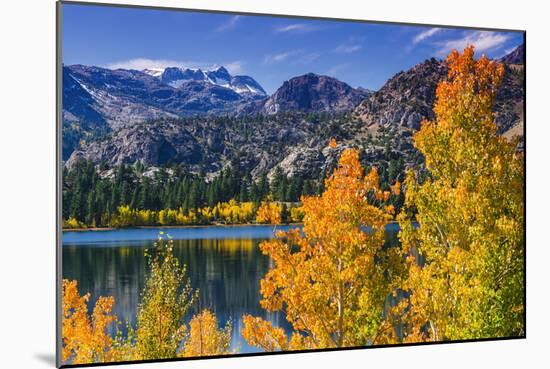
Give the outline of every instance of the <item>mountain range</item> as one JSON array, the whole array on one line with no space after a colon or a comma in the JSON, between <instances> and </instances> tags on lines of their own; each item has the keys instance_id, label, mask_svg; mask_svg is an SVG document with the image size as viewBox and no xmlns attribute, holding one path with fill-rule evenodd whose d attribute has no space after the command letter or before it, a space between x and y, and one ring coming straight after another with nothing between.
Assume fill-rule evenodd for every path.
<instances>
[{"instance_id":1,"label":"mountain range","mask_svg":"<svg viewBox=\"0 0 550 369\"><path fill-rule=\"evenodd\" d=\"M417 165L421 160L412 146L410 137L424 119L432 119L436 85L447 76L446 64L433 58L392 76L377 92L354 88L332 77L310 73L289 79L269 97L259 83L249 76L233 76L223 67L206 71L196 69L173 67L163 69L129 70L76 65L63 67L63 155L69 168L81 158L110 165L131 164L140 161L148 167L179 163L187 165L191 170L214 174L230 162L236 160L254 176L262 172L272 173L279 166L287 175L322 176L335 162L337 152L325 149L329 137L336 137L341 147L352 145L362 148L363 160L371 164L391 160L404 160L406 165ZM524 49L522 45L498 61L505 63L505 78L498 92L495 107L496 121L501 135L523 134L524 70Z\"/></svg>"},{"instance_id":2,"label":"mountain range","mask_svg":"<svg viewBox=\"0 0 550 369\"><path fill-rule=\"evenodd\" d=\"M170 67L162 69L145 69L141 71L157 78L162 82L176 89L191 81L202 82L227 88L232 90L238 94L245 96L254 96L263 97L267 95L262 86L251 77L247 76L232 76L225 67L222 66L216 69L204 71L200 69L192 68Z\"/></svg>"},{"instance_id":3,"label":"mountain range","mask_svg":"<svg viewBox=\"0 0 550 369\"><path fill-rule=\"evenodd\" d=\"M223 66L213 70L208 70L174 67L159 69L132 70L120 69L113 70L94 66L72 65L63 67L63 125L66 134L64 138L63 158L67 159L83 138L94 138L107 132L130 126L136 123L163 118L171 118L195 116L236 116L260 114L273 114L287 111L340 112L351 110L369 94L369 90L355 89L332 77L309 74L293 78L282 85L272 96L268 96L260 84L250 76L242 75L233 76Z\"/></svg>"}]
</instances>

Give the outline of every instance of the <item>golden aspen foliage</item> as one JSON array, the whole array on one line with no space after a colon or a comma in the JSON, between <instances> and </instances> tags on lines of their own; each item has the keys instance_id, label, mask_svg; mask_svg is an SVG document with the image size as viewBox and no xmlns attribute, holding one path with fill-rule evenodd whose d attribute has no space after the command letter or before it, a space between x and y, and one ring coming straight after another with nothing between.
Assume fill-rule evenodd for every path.
<instances>
[{"instance_id":1,"label":"golden aspen foliage","mask_svg":"<svg viewBox=\"0 0 550 369\"><path fill-rule=\"evenodd\" d=\"M254 217L254 206L252 202L246 202L238 203L236 200L232 199L228 202L224 203L218 203L213 211L217 214L219 218L228 224L232 224L247 223L252 221Z\"/></svg>"},{"instance_id":2,"label":"golden aspen foliage","mask_svg":"<svg viewBox=\"0 0 550 369\"><path fill-rule=\"evenodd\" d=\"M185 276L185 267L180 267L178 259L173 255L173 239L163 239L162 232L152 250L147 253L149 270L142 295L142 300L138 306L136 338L137 354L143 359L158 359L175 357L185 337L187 329L184 323L184 318L190 307L197 297L197 292L192 289L189 281Z\"/></svg>"},{"instance_id":3,"label":"golden aspen foliage","mask_svg":"<svg viewBox=\"0 0 550 369\"><path fill-rule=\"evenodd\" d=\"M273 327L270 322L266 321L261 318L248 315L243 315L243 323L242 336L249 344L258 347L266 352L283 351L288 349L287 337L283 329L278 327Z\"/></svg>"},{"instance_id":4,"label":"golden aspen foliage","mask_svg":"<svg viewBox=\"0 0 550 369\"><path fill-rule=\"evenodd\" d=\"M405 207L400 217L401 232L399 236L408 262L408 276L402 288L411 293L408 303L402 302L401 307L405 308L405 341L435 341L524 335L524 159L522 154L517 152L517 141L510 142L498 135L493 112L495 97L504 73L503 66L484 57L474 60L474 47L468 46L461 55L455 50L448 57L448 79L439 83L436 93L435 121L423 121L421 128L414 136L414 145L424 155L428 177L422 179L412 172L408 173L405 183L406 195ZM405 214L416 213L413 219Z\"/></svg>"},{"instance_id":5,"label":"golden aspen foliage","mask_svg":"<svg viewBox=\"0 0 550 369\"><path fill-rule=\"evenodd\" d=\"M282 208L281 204L274 202L268 201L264 201L260 206L257 211L256 219L257 223L269 224L273 224L277 225L282 223Z\"/></svg>"},{"instance_id":6,"label":"golden aspen foliage","mask_svg":"<svg viewBox=\"0 0 550 369\"><path fill-rule=\"evenodd\" d=\"M391 192L393 195L398 196L401 194L401 183L398 181L397 181L392 185L390 186Z\"/></svg>"},{"instance_id":7,"label":"golden aspen foliage","mask_svg":"<svg viewBox=\"0 0 550 369\"><path fill-rule=\"evenodd\" d=\"M383 249L385 226L392 217L378 203L369 201L370 194L380 192L378 175L375 169L364 175L357 150L347 149L341 155L338 166L333 173L325 182L325 192L320 196L302 197L303 231L296 229L276 233L276 239L260 243L260 250L272 259L274 266L261 281L262 307L268 311L284 311L294 330L289 339L284 332L259 318L248 316L243 317L244 327L241 332L248 343L268 351L279 350L354 346L386 342L391 338L391 327L383 321L385 299L395 287L392 282L395 264L399 261L396 250Z\"/></svg>"},{"instance_id":8,"label":"golden aspen foliage","mask_svg":"<svg viewBox=\"0 0 550 369\"><path fill-rule=\"evenodd\" d=\"M63 228L68 229L73 229L86 228L86 225L81 222L79 222L76 218L72 217L69 217L68 219L63 222Z\"/></svg>"},{"instance_id":9,"label":"golden aspen foliage","mask_svg":"<svg viewBox=\"0 0 550 369\"><path fill-rule=\"evenodd\" d=\"M303 221L304 214L302 210L301 206L297 206L299 207L291 207L290 210L290 218L293 223L299 223Z\"/></svg>"},{"instance_id":10,"label":"golden aspen foliage","mask_svg":"<svg viewBox=\"0 0 550 369\"><path fill-rule=\"evenodd\" d=\"M212 222L219 221L229 224L238 224L251 223L255 218L255 208L253 202L237 202L234 198L227 202L221 202L212 207L205 207L184 211L182 207L175 209L148 210L142 209L134 209L127 205L118 206L116 214L112 218L110 222L110 226L120 228L137 226L158 225L164 226L183 225L211 224ZM82 228L86 226L73 218L70 218L64 222L64 228Z\"/></svg>"},{"instance_id":11,"label":"golden aspen foliage","mask_svg":"<svg viewBox=\"0 0 550 369\"><path fill-rule=\"evenodd\" d=\"M199 314L194 316L189 323L189 334L185 342L182 356L187 357L205 356L230 354L229 348L230 344L232 327L229 320L224 328L220 329L218 326L218 321L215 314L208 310L204 310Z\"/></svg>"},{"instance_id":12,"label":"golden aspen foliage","mask_svg":"<svg viewBox=\"0 0 550 369\"><path fill-rule=\"evenodd\" d=\"M79 294L77 282L64 279L62 283L62 359L62 363L81 364L105 361L109 360L110 354L109 350L112 343L112 339L107 331L110 325L116 321L116 317L112 312L114 301L114 297L99 297L91 315L89 315L87 305L91 296L88 293L82 296Z\"/></svg>"}]
</instances>

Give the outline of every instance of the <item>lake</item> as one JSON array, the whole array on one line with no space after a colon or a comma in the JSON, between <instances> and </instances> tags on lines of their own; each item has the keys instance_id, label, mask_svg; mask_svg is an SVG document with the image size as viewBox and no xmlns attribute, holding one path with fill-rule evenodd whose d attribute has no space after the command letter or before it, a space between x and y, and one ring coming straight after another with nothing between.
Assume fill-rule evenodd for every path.
<instances>
[{"instance_id":1,"label":"lake","mask_svg":"<svg viewBox=\"0 0 550 369\"><path fill-rule=\"evenodd\" d=\"M242 315L248 313L254 316L260 316L287 331L291 328L282 313L267 313L261 308L259 286L260 281L271 266L269 257L262 255L258 247L259 243L273 237L273 226L219 226L176 228L156 228L91 231L63 231L63 278L78 280L80 294L91 293L91 306L99 296L115 296L114 312L120 321L127 320L135 326L135 317L141 291L144 286L147 260L144 255L145 249L151 247L161 231L171 236L174 240L174 253L181 263L187 265L187 274L193 287L200 290L198 303L201 309L207 308L215 312L222 326L231 318L233 326L231 348L240 352L257 352L256 348L248 346L240 334L242 326ZM398 224L390 224L386 229L388 245L397 245ZM279 230L286 230L297 226L277 226Z\"/></svg>"}]
</instances>

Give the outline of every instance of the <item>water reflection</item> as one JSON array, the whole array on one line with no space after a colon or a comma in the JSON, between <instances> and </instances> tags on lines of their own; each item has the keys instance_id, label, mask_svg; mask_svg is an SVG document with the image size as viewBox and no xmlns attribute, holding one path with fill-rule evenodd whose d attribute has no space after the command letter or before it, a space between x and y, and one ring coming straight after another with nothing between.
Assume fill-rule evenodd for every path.
<instances>
[{"instance_id":1,"label":"water reflection","mask_svg":"<svg viewBox=\"0 0 550 369\"><path fill-rule=\"evenodd\" d=\"M174 254L183 263L187 265L187 275L191 280L192 286L200 290L197 309L208 308L214 311L223 326L229 318L233 323L232 349L238 349L242 352L253 351L240 336L242 314L248 313L268 319L275 325L288 329L288 324L281 313L266 314L260 305L259 281L269 269L269 258L261 254L258 245L263 239L204 239L202 240L174 240ZM101 247L96 243L93 248L82 244L63 247L63 278L77 279L81 293L90 292L92 296L91 303L93 305L98 296L115 296L116 302L114 312L120 320L126 320L135 325L136 310L145 279L146 267L145 249L152 246L153 241L146 241L138 245L112 247L108 245Z\"/></svg>"},{"instance_id":2,"label":"water reflection","mask_svg":"<svg viewBox=\"0 0 550 369\"><path fill-rule=\"evenodd\" d=\"M270 267L270 259L261 253L258 247L260 242L273 236L273 228L269 226L258 226L250 227L220 227L173 229L165 229L164 232L174 237L174 253L181 263L187 265L187 275L191 280L192 287L200 289L198 306L194 309L208 308L216 313L221 324L225 325L228 319L232 320L233 327L231 348L243 352L253 352L258 350L247 345L240 335L243 314L248 313L269 320L272 324L283 328L288 332L290 328L282 313L266 313L260 306L260 298L259 283ZM64 232L63 263L63 278L78 280L80 293L91 292L91 307L99 296L114 296L116 300L114 312L121 321L128 321L135 326L136 312L145 280L147 260L144 255L145 248L152 247L160 229L135 229L131 230L75 232ZM396 230L388 229L387 236L387 245L397 245Z\"/></svg>"}]
</instances>

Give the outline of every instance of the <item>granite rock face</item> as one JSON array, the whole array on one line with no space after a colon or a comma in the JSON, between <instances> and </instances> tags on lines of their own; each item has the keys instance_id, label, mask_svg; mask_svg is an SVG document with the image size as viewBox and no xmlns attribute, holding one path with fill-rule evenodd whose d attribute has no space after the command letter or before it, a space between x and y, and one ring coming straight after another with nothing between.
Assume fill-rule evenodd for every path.
<instances>
[{"instance_id":1,"label":"granite rock face","mask_svg":"<svg viewBox=\"0 0 550 369\"><path fill-rule=\"evenodd\" d=\"M368 91L361 89L355 89L343 82L331 77L310 73L296 77L284 82L283 84L265 103L262 110L268 114L275 114L281 112L295 111L310 112L343 112L352 110L365 98L369 95Z\"/></svg>"},{"instance_id":2,"label":"granite rock face","mask_svg":"<svg viewBox=\"0 0 550 369\"><path fill-rule=\"evenodd\" d=\"M307 113L287 113L270 116L249 117L244 120L240 118L203 117L168 119L161 119L120 128L99 139L86 143L72 153L65 164L69 169L79 160L89 160L97 164L103 163L111 167L121 164L133 164L140 161L146 166L155 166L180 164L195 172L216 173L231 162L237 161L242 169L256 176L261 173L270 173L276 166L280 166L287 175L316 176L324 164L325 160L322 150L327 144L329 136L338 122L332 119L316 122L307 119Z\"/></svg>"},{"instance_id":3,"label":"granite rock face","mask_svg":"<svg viewBox=\"0 0 550 369\"><path fill-rule=\"evenodd\" d=\"M355 111L356 115L368 125L396 126L418 130L423 118L433 119L433 105L435 101L435 90L439 81L446 77L447 71L443 62L432 58L406 71L398 73L387 81L380 90L374 93L359 105Z\"/></svg>"},{"instance_id":4,"label":"granite rock face","mask_svg":"<svg viewBox=\"0 0 550 369\"><path fill-rule=\"evenodd\" d=\"M175 125L159 123L154 125L147 125L139 124L122 128L109 135L105 139L93 142L87 145L81 150L74 151L66 165L71 167L77 160L84 159L90 160L96 163L106 163L112 166L123 164L133 164L139 161L148 166L159 166L174 163L183 163L196 164L202 159L202 151L200 145L186 129L179 129Z\"/></svg>"},{"instance_id":5,"label":"granite rock face","mask_svg":"<svg viewBox=\"0 0 550 369\"><path fill-rule=\"evenodd\" d=\"M353 114L369 126L376 125L387 127L395 126L414 130L418 130L423 119L434 120L433 106L436 99L436 89L439 82L447 77L447 69L445 62L432 58L421 63L408 70L397 74L386 82L381 89L371 95L358 106ZM505 64L505 75L497 95L495 106L495 120L499 128L499 133L505 133L523 119L524 86L524 70L523 65ZM504 57L500 61L517 60L517 48L509 57Z\"/></svg>"}]
</instances>

